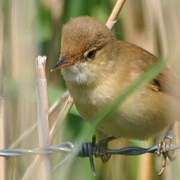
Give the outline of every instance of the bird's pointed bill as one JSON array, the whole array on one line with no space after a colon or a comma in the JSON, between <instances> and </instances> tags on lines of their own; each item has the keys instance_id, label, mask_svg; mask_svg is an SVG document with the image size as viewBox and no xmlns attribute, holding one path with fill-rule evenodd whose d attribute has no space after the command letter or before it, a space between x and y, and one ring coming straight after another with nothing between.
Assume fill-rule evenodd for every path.
<instances>
[{"instance_id":1,"label":"bird's pointed bill","mask_svg":"<svg viewBox=\"0 0 180 180\"><path fill-rule=\"evenodd\" d=\"M59 69L72 65L73 63L69 61L64 60L66 59L60 58L58 62L52 67L50 71L51 71L51 72L56 70Z\"/></svg>"}]
</instances>

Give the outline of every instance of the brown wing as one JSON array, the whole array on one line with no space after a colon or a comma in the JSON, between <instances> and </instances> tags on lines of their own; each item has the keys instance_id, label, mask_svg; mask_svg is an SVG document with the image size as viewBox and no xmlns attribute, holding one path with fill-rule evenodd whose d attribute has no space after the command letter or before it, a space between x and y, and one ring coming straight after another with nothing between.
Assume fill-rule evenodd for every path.
<instances>
[{"instance_id":1,"label":"brown wing","mask_svg":"<svg viewBox=\"0 0 180 180\"><path fill-rule=\"evenodd\" d=\"M158 58L156 57L152 54L140 47L131 43L126 42L122 41L118 41L119 43L119 51L122 55L122 51L124 51L124 54L130 59L126 62L128 62L128 68L132 70L132 67L133 67L133 71L137 73L142 72L140 73L147 71L152 65L158 61ZM180 77L178 77L174 71L169 68L166 68L161 72L152 80L150 84L150 88L155 91L165 92L166 93L172 96L180 98ZM131 67L130 68L131 63L134 66Z\"/></svg>"},{"instance_id":2,"label":"brown wing","mask_svg":"<svg viewBox=\"0 0 180 180\"><path fill-rule=\"evenodd\" d=\"M180 98L180 77L179 77L169 68L164 69L163 71L159 73L159 75L154 78L152 82L152 85L154 88L156 90L167 93L172 96L179 98Z\"/></svg>"}]
</instances>

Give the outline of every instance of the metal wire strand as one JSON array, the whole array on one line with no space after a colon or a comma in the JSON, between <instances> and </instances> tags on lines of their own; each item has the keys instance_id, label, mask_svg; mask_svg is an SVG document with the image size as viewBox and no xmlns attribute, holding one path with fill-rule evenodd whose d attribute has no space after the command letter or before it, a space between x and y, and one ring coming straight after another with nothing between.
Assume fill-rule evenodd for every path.
<instances>
[{"instance_id":1,"label":"metal wire strand","mask_svg":"<svg viewBox=\"0 0 180 180\"><path fill-rule=\"evenodd\" d=\"M74 148L74 144L70 142L64 142L59 145L51 146L50 146L43 148L26 149L21 148L20 150L20 148L8 149L1 149L0 152L0 156L3 157L12 157L28 155L33 154L51 154L59 152L59 151L64 152L72 152L72 151Z\"/></svg>"},{"instance_id":2,"label":"metal wire strand","mask_svg":"<svg viewBox=\"0 0 180 180\"><path fill-rule=\"evenodd\" d=\"M27 155L45 154L49 154L48 155L60 152L72 153L76 151L77 147L79 148L80 146L80 150L78 152L77 156L82 158L87 157L89 158L90 166L93 173L95 175L96 173L94 161L94 157L101 157L102 153L106 153L108 155L139 155L147 153L152 153L157 154L158 150L158 145L154 145L154 146L148 148L138 147L126 147L119 149L111 149L105 148L107 149L98 148L99 144L95 142L95 139L93 138L92 142L83 142L81 146L77 145L77 146L73 143L68 141L62 143L58 145L50 146L43 148L25 149L21 148L9 149L1 149L0 152L0 156L3 157L17 157ZM176 145L172 144L164 151L164 153L168 153L170 151L174 151L180 149L180 145Z\"/></svg>"}]
</instances>

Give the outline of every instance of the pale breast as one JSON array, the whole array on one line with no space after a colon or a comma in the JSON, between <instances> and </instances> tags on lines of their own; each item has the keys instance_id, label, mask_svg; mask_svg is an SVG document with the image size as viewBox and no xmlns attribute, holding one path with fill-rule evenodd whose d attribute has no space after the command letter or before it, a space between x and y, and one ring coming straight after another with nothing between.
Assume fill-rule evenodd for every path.
<instances>
[{"instance_id":1,"label":"pale breast","mask_svg":"<svg viewBox=\"0 0 180 180\"><path fill-rule=\"evenodd\" d=\"M161 93L159 94L148 89L144 88L144 89L138 91L129 97L124 101L122 105L118 107L110 117L101 124L101 130L107 134L111 136L119 136L128 138L139 139L145 139L149 137L154 136L158 134L172 123L168 117L168 106L167 106L169 98L165 95ZM119 95L114 96L114 91L112 94L112 88L109 88L109 92L108 95L103 93L102 89L98 89L91 92L85 90L81 90L81 93L74 95L75 103L78 110L84 119L91 121L95 120L99 114L103 111L105 107L109 106ZM73 96L74 91L70 88L72 91Z\"/></svg>"},{"instance_id":2,"label":"pale breast","mask_svg":"<svg viewBox=\"0 0 180 180\"><path fill-rule=\"evenodd\" d=\"M171 124L167 117L169 97L162 93L153 91L146 86L145 86L139 90L135 93L129 96L127 100L119 107L117 109L110 117L101 124L101 129L109 135L114 136L120 136L129 138L140 139L144 139L156 134L160 132L170 124ZM68 68L63 71L63 75L66 81L69 90L71 94L74 99L75 104L79 112L84 119L91 121L95 120L100 113L108 106L112 104L116 98L120 96L129 85L130 84L126 84L127 81L120 79L122 77L134 79L136 74L132 76L124 76L119 73L116 78L116 74L114 73L110 76L105 76L97 72L95 68L90 70L85 64L73 66ZM116 82L122 82L120 85Z\"/></svg>"},{"instance_id":3,"label":"pale breast","mask_svg":"<svg viewBox=\"0 0 180 180\"><path fill-rule=\"evenodd\" d=\"M106 107L112 103L114 94L115 93L112 87L107 84L103 83L103 84L99 86L95 86L91 88L87 87L80 86L76 86L67 83L69 88L68 88L73 97L77 108L80 113L84 118L88 120L92 120L98 116L98 114L102 112L105 107Z\"/></svg>"}]
</instances>

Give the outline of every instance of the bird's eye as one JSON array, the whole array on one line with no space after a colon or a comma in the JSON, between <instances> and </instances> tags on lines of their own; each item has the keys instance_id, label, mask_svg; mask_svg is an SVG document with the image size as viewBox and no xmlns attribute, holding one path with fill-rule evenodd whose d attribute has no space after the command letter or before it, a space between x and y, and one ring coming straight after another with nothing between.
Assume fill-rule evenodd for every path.
<instances>
[{"instance_id":1,"label":"bird's eye","mask_svg":"<svg viewBox=\"0 0 180 180\"><path fill-rule=\"evenodd\" d=\"M89 59L95 58L94 57L95 55L97 50L96 49L92 49L94 50L91 50L87 52L84 54L84 58L88 60Z\"/></svg>"}]
</instances>

